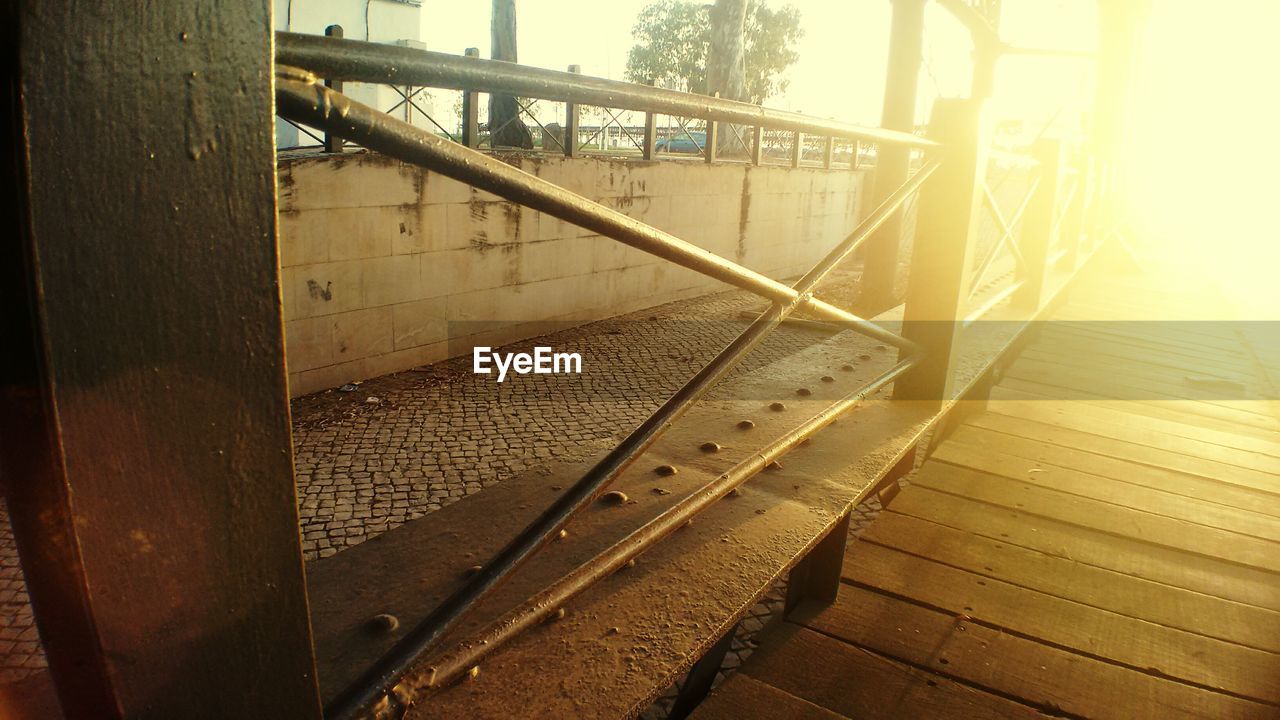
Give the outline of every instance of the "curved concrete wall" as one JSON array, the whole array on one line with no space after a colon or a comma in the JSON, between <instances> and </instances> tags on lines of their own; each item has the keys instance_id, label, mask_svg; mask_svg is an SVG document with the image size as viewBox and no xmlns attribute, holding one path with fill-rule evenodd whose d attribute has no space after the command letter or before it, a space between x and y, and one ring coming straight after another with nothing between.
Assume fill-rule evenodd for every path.
<instances>
[{"instance_id":1,"label":"curved concrete wall","mask_svg":"<svg viewBox=\"0 0 1280 720\"><path fill-rule=\"evenodd\" d=\"M571 324L587 322L725 288L698 274L442 176L371 153L282 159L279 168L281 258L290 392L295 396L468 353L473 345L501 345ZM518 167L773 277L784 278L800 274L854 227L860 216L866 175L863 171L783 168L679 161L647 162L543 156L510 159Z\"/></svg>"}]
</instances>

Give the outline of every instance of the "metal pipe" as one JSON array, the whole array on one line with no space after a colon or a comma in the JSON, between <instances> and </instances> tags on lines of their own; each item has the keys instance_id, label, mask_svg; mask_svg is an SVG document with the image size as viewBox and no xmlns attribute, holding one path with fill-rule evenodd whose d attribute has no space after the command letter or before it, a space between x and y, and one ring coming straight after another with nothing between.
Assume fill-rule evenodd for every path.
<instances>
[{"instance_id":1,"label":"metal pipe","mask_svg":"<svg viewBox=\"0 0 1280 720\"><path fill-rule=\"evenodd\" d=\"M869 396L918 363L919 355L905 359L858 390L813 416L682 500L492 623L470 642L461 644L429 666L416 669L405 675L395 689L395 698L411 701L422 690L441 687L475 665L485 656L520 633L542 622L591 585L611 575L649 548L681 527L699 513L721 499L800 443L853 409Z\"/></svg>"},{"instance_id":2,"label":"metal pipe","mask_svg":"<svg viewBox=\"0 0 1280 720\"><path fill-rule=\"evenodd\" d=\"M968 327L987 314L1002 302L1009 298L1021 288L1024 284L1024 280L1017 280L999 291L977 308L966 316L962 322L962 327Z\"/></svg>"},{"instance_id":3,"label":"metal pipe","mask_svg":"<svg viewBox=\"0 0 1280 720\"><path fill-rule=\"evenodd\" d=\"M468 583L444 601L325 709L329 718L351 718L377 700L425 652L449 630L482 598L558 532L573 514L587 505L700 397L770 331L796 309L812 306L811 289L866 239L939 165L933 160L860 223L858 228L803 277L781 302L777 301L716 357L494 557ZM406 161L429 167L565 219L608 221L586 226L610 236L643 230L656 234L659 240L681 241L501 163L482 154L448 142L324 89L307 73L291 69L278 69L277 86L278 111ZM725 266L742 269L706 252ZM914 344L908 345L913 353L919 353Z\"/></svg>"},{"instance_id":4,"label":"metal pipe","mask_svg":"<svg viewBox=\"0 0 1280 720\"><path fill-rule=\"evenodd\" d=\"M371 149L405 160L551 215L776 302L793 302L799 294L789 286L725 259L667 233L513 167L501 161L433 135L324 88L309 72L277 66L277 111L281 116L338 134ZM842 309L809 296L801 304L805 310L896 347L915 352L914 343ZM480 61L468 58L469 65Z\"/></svg>"},{"instance_id":5,"label":"metal pipe","mask_svg":"<svg viewBox=\"0 0 1280 720\"><path fill-rule=\"evenodd\" d=\"M914 134L852 124L763 107L747 103L497 61L353 40L340 40L288 32L276 32L276 62L280 65L300 67L326 78L386 84L412 85L486 92L704 119L743 125L761 125L772 128L901 145L929 150L939 148L938 144Z\"/></svg>"}]
</instances>

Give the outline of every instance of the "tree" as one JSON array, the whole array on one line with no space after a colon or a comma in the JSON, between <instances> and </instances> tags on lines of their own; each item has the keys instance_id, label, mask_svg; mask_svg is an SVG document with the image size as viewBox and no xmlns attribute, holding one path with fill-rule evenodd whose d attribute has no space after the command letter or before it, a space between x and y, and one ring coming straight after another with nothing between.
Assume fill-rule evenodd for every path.
<instances>
[{"instance_id":1,"label":"tree","mask_svg":"<svg viewBox=\"0 0 1280 720\"><path fill-rule=\"evenodd\" d=\"M490 94L489 123L491 147L496 148L500 146L527 148L533 148L531 132L519 116L519 106L516 98L510 96ZM517 63L516 20L515 0L493 0L491 20L491 58Z\"/></svg>"},{"instance_id":2,"label":"tree","mask_svg":"<svg viewBox=\"0 0 1280 720\"><path fill-rule=\"evenodd\" d=\"M636 43L629 52L626 70L626 79L636 82L654 81L686 91L707 94L718 89L726 97L724 88L711 88L708 79L708 64L712 43L712 7L696 0L659 0L642 9L632 30ZM747 0L743 26L743 60L745 83L745 100L759 104L786 89L787 81L779 75L799 58L793 46L804 33L799 27L800 14L794 7L787 5L775 10L767 6L764 0ZM727 13L714 10L719 17L732 17Z\"/></svg>"},{"instance_id":3,"label":"tree","mask_svg":"<svg viewBox=\"0 0 1280 720\"><path fill-rule=\"evenodd\" d=\"M716 0L715 5L710 8L710 39L707 64L707 94L719 93L720 97L735 100L747 100L745 64L745 22L748 0Z\"/></svg>"}]
</instances>

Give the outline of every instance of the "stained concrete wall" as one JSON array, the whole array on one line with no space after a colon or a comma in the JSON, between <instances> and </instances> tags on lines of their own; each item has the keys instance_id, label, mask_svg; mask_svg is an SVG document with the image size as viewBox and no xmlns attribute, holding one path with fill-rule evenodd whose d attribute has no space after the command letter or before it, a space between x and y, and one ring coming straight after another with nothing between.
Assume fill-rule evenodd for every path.
<instances>
[{"instance_id":1,"label":"stained concrete wall","mask_svg":"<svg viewBox=\"0 0 1280 720\"><path fill-rule=\"evenodd\" d=\"M468 353L473 345L497 345L542 334L553 327L586 322L726 288L718 282L541 213L508 202L445 177L380 156L363 154L282 159L279 170L281 259L290 393L300 395ZM679 161L645 162L547 156L510 160L523 169L777 279L799 275L851 230L861 215L866 177L862 171L781 168Z\"/></svg>"}]
</instances>

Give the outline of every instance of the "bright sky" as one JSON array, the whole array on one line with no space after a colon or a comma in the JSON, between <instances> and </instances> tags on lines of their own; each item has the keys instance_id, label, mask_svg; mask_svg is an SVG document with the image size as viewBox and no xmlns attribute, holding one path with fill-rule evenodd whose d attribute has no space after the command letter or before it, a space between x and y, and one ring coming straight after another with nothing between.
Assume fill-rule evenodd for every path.
<instances>
[{"instance_id":1,"label":"bright sky","mask_svg":"<svg viewBox=\"0 0 1280 720\"><path fill-rule=\"evenodd\" d=\"M1280 66L1280 48L1273 35L1280 26L1280 4L1272 0L1227 0L1212 4L1157 0L1143 43L1133 118L1131 195L1138 220L1160 251L1191 269L1216 275L1222 285L1245 301L1256 315L1280 320L1280 217L1275 210L1280 189L1280 84L1273 75Z\"/></svg>"},{"instance_id":2,"label":"bright sky","mask_svg":"<svg viewBox=\"0 0 1280 720\"><path fill-rule=\"evenodd\" d=\"M1280 154L1280 82L1263 74L1280 69L1280 46L1272 36L1280 24L1280 0L1152 0L1152 11L1142 45L1138 96L1134 105L1134 124L1144 130L1129 141L1133 164L1130 192L1137 222L1159 242L1157 251L1218 275L1229 285L1254 288L1258 304L1280 316L1280 284L1272 277L1280 266L1280 220L1274 210ZM790 91L767 102L769 106L867 124L879 124L890 19L890 0L789 0L801 13L800 61L789 70ZM518 0L520 62L555 69L578 63L586 74L622 79L635 17L650 0L613 0L591 3L576 0ZM1089 61L1016 57L1000 61L992 110L997 118L1025 118L1032 133L1066 101L1068 119L1092 97ZM1000 31L1004 40L1020 46L1093 48L1096 0L1004 0ZM924 68L920 81L919 120L924 121L933 97L964 95L968 87L970 45L964 30L935 3L928 4ZM426 0L423 7L423 38L430 49L456 53L473 44L488 55L489 1Z\"/></svg>"},{"instance_id":3,"label":"bright sky","mask_svg":"<svg viewBox=\"0 0 1280 720\"><path fill-rule=\"evenodd\" d=\"M799 9L804 36L797 47L801 59L786 73L792 85L786 95L769 100L769 106L854 122L879 124L887 52L890 11L890 0L769 0L774 8L788 3ZM517 6L520 62L559 70L578 63L585 74L622 79L636 16L651 0L612 0L600 3L585 3L580 0L520 0ZM946 95L959 95L967 88L970 46L965 32L943 11L931 4L927 16L926 70L921 81L921 118L926 117L929 103L941 87ZM1062 46L1063 38L1091 34L1091 0L1005 0L1005 35L1023 42ZM482 57L489 54L489 3L484 1L426 0L423 7L423 38L429 49L458 53L468 46L480 47ZM1023 83L1016 92L1034 106L1038 96L1059 95L1063 83ZM1007 83L1026 78L1025 67L1046 61L1016 60L1020 67L1006 67ZM1079 63L1071 62L1067 75L1079 76Z\"/></svg>"}]
</instances>

